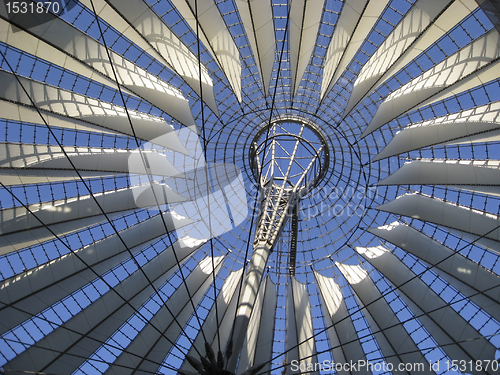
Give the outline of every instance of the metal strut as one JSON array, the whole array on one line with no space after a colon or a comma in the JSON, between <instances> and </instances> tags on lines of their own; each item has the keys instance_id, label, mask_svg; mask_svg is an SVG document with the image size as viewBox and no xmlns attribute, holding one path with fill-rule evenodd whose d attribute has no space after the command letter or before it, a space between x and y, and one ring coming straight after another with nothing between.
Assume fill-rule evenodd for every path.
<instances>
[{"instance_id":1,"label":"metal strut","mask_svg":"<svg viewBox=\"0 0 500 375\"><path fill-rule=\"evenodd\" d=\"M296 256L297 248L298 225L299 207L298 203L293 211L291 226L291 241L290 245L289 264L289 271L291 276L295 275Z\"/></svg>"}]
</instances>

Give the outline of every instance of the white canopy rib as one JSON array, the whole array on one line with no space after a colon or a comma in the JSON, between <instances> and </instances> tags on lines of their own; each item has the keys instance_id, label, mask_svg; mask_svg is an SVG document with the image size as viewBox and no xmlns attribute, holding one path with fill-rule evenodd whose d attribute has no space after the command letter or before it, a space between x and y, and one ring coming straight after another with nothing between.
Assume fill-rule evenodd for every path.
<instances>
[{"instance_id":1,"label":"white canopy rib","mask_svg":"<svg viewBox=\"0 0 500 375\"><path fill-rule=\"evenodd\" d=\"M319 273L315 271L315 276L318 286L322 303L322 308L326 327L330 327L328 333L333 356L336 363L356 363L367 360L351 317L348 310L341 291L339 285L331 278L323 276ZM365 366L358 369L357 373L367 375L372 373ZM340 375L350 375L351 372L343 368L335 371Z\"/></svg>"},{"instance_id":2,"label":"white canopy rib","mask_svg":"<svg viewBox=\"0 0 500 375\"><path fill-rule=\"evenodd\" d=\"M362 139L391 120L412 109L419 108L471 88L487 82L497 77L495 68L499 63L497 59L500 53L499 40L499 34L496 29L492 29L483 36L477 39L435 66L393 92L381 103L369 125L362 134ZM477 74L472 74L480 70Z\"/></svg>"},{"instance_id":3,"label":"white canopy rib","mask_svg":"<svg viewBox=\"0 0 500 375\"><path fill-rule=\"evenodd\" d=\"M500 127L500 102L494 102L489 104L471 109L421 122L410 125L395 134L389 143L373 160L377 161L387 157L422 148L444 143L449 144L473 143L489 140L493 141Z\"/></svg>"},{"instance_id":4,"label":"white canopy rib","mask_svg":"<svg viewBox=\"0 0 500 375\"><path fill-rule=\"evenodd\" d=\"M102 275L133 255L138 253L160 239L165 234L162 220L157 216L119 232L123 242L115 235L106 238L67 254L55 260L42 265L21 275L10 278L2 282L0 290L0 301L5 307L0 312L2 319L0 326L0 333L4 333L27 319L32 315L36 315L71 293L77 290L96 278L96 274ZM175 264L175 258L172 251L168 251L158 259L164 258L168 264ZM186 251L192 252L192 248L176 243L176 253L181 254ZM164 214L168 227L173 228L172 218ZM15 307L20 308L27 313L19 313ZM126 243L127 249L122 243Z\"/></svg>"},{"instance_id":5,"label":"white canopy rib","mask_svg":"<svg viewBox=\"0 0 500 375\"><path fill-rule=\"evenodd\" d=\"M454 287L469 298L478 306L500 322L500 310L498 305L500 301L500 277L474 262L412 227L398 222L394 222L385 226L369 229L370 232L419 258L434 267L433 271L437 273Z\"/></svg>"},{"instance_id":6,"label":"white canopy rib","mask_svg":"<svg viewBox=\"0 0 500 375\"><path fill-rule=\"evenodd\" d=\"M135 369L143 369L150 367L157 367L154 371L158 371L158 366L155 366L154 362L163 362L164 358L159 358L152 353L156 350L160 350L164 353L170 351L173 346L171 338L178 337L194 312L193 307L198 305L211 286L214 278L220 273L223 257L216 257L213 262L216 269L212 270L212 259L206 258L190 273L186 280L191 296L191 302L187 291L182 286L175 291L166 302L138 334L125 350L107 370L105 374L114 374L118 375L133 374ZM125 369L121 366L131 367L133 369ZM129 350L136 355L128 354ZM170 338L171 342L167 341L166 337ZM161 342L165 347L159 346Z\"/></svg>"},{"instance_id":7,"label":"white canopy rib","mask_svg":"<svg viewBox=\"0 0 500 375\"><path fill-rule=\"evenodd\" d=\"M356 247L356 251L395 285L400 295L406 296L405 300L410 300L413 304L412 309L417 315L420 310L425 314L419 319L441 348L452 358L469 361L486 360L494 357L496 348L467 321L450 306L435 292L409 269L406 265L382 245L374 248L368 248ZM484 372L476 370L474 374L483 374ZM486 372L493 375L494 371L490 370Z\"/></svg>"},{"instance_id":8,"label":"white canopy rib","mask_svg":"<svg viewBox=\"0 0 500 375\"><path fill-rule=\"evenodd\" d=\"M437 199L418 194L405 194L390 202L377 206L378 210L406 216L420 220L429 222L477 235L491 240L500 241L500 229L498 229L500 222L499 218L495 215L483 213L463 206L460 206Z\"/></svg>"},{"instance_id":9,"label":"white canopy rib","mask_svg":"<svg viewBox=\"0 0 500 375\"><path fill-rule=\"evenodd\" d=\"M82 334L71 334L63 329L57 329L42 339L36 346L30 348L15 358L12 363L18 366L22 364L24 368L45 368L50 372L71 373L79 367L86 359L71 355L72 350L82 350L90 355L100 346L102 341L106 340L155 293L142 272L138 270L100 298L65 323L64 326ZM170 262L150 263L142 267L157 289L177 270L176 262L171 260ZM51 352L49 356L41 347L50 347L64 353ZM193 252L194 248L186 248L187 252L178 257L183 260ZM204 277L211 278L210 270ZM185 291L184 286L180 286L179 291ZM206 266L211 266L212 262L210 260ZM118 297L117 292L126 300ZM53 361L61 357L65 359ZM170 252L165 250L167 257ZM189 284L192 284L192 277Z\"/></svg>"},{"instance_id":10,"label":"white canopy rib","mask_svg":"<svg viewBox=\"0 0 500 375\"><path fill-rule=\"evenodd\" d=\"M379 346L386 359L387 363L391 363L395 368L399 368L400 363L426 363L425 357L421 353L409 334L401 324L399 319L384 298L367 272L358 265L349 265L336 262L336 265L353 289L359 301L360 306L372 332L373 332ZM434 373L426 368L424 372L430 375ZM416 374L416 372L403 371L407 374Z\"/></svg>"},{"instance_id":11,"label":"white canopy rib","mask_svg":"<svg viewBox=\"0 0 500 375\"><path fill-rule=\"evenodd\" d=\"M314 367L317 362L315 343L313 336L314 333L309 295L305 284L300 283L294 277L290 277L290 283L287 288L287 308L286 312L287 316L287 326L286 343L285 347L287 352L286 359L286 374L299 374L303 372L299 369L295 370L296 366L291 367L292 361L300 363L302 368L305 368L307 373L312 374L320 374ZM309 368L311 365L313 370Z\"/></svg>"},{"instance_id":12,"label":"white canopy rib","mask_svg":"<svg viewBox=\"0 0 500 375\"><path fill-rule=\"evenodd\" d=\"M379 81L406 52L415 41L420 39L429 25L431 25L442 12L452 4L455 0L443 0L439 1L431 0L417 0L409 11L378 48L377 50L363 66L360 71L356 80L347 105L344 112L344 115L350 112L371 90ZM440 38L440 34L429 37L429 42L431 43ZM441 16L449 18L449 14L444 14ZM411 51L418 51L411 47ZM446 31L440 30L443 35Z\"/></svg>"},{"instance_id":13,"label":"white canopy rib","mask_svg":"<svg viewBox=\"0 0 500 375\"><path fill-rule=\"evenodd\" d=\"M391 0L353 0L355 1L344 2L342 10L329 46L327 52L321 89L321 98L328 94L336 83L358 51L389 2Z\"/></svg>"}]
</instances>

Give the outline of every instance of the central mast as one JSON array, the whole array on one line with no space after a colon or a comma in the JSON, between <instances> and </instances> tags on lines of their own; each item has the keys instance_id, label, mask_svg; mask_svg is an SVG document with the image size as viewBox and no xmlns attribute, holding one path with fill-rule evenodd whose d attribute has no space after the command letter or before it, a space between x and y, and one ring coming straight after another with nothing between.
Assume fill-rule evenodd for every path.
<instances>
[{"instance_id":1,"label":"central mast","mask_svg":"<svg viewBox=\"0 0 500 375\"><path fill-rule=\"evenodd\" d=\"M324 138L314 125L295 118L287 117L272 122L269 129L265 126L256 136L251 147L250 158L255 179L259 185L259 207L253 245L253 252L243 286L234 326L234 353L229 363L228 370L234 372L240 354L257 294L264 275L264 271L269 257L279 239L284 227L290 218L298 222L299 206L299 200L304 196L319 182L329 162L329 154ZM295 259L295 254L290 254L290 259ZM296 233L292 233L292 237L296 237Z\"/></svg>"}]
</instances>

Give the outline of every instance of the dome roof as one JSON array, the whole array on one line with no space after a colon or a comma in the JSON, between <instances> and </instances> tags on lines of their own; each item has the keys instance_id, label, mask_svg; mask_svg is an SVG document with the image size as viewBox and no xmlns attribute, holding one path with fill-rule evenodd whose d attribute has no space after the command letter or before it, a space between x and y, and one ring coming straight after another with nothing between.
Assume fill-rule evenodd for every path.
<instances>
[{"instance_id":1,"label":"dome roof","mask_svg":"<svg viewBox=\"0 0 500 375\"><path fill-rule=\"evenodd\" d=\"M447 373L453 360L466 361L462 373L496 374L495 365L478 370L475 365L500 358L500 80L499 9L494 1L458 0L130 0L72 0L18 9L0 4L0 120L2 124L0 174L2 231L0 235L0 364L5 372L59 374L176 374L178 369L193 371L184 357L205 355L205 342L224 353L229 343L236 342L228 370L240 374L255 364L265 364L263 373L333 373L329 365L366 361L362 373L382 374L408 364L426 363L426 373ZM248 281L261 247L267 253L255 285ZM250 289L253 296L243 330L237 323Z\"/></svg>"}]
</instances>

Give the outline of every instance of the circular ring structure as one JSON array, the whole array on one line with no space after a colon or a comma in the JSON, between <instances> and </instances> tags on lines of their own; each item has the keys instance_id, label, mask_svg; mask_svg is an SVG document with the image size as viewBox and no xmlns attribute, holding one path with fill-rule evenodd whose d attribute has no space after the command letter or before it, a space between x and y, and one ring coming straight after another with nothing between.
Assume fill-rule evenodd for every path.
<instances>
[{"instance_id":1,"label":"circular ring structure","mask_svg":"<svg viewBox=\"0 0 500 375\"><path fill-rule=\"evenodd\" d=\"M293 188L303 173L309 172L307 177L302 180L302 195L316 186L323 177L330 162L328 145L326 140L319 129L310 123L295 117L272 120L270 127L264 127L258 131L253 141L254 146L250 151L249 159L255 180L262 185L266 183L259 180L272 177L273 181L283 180L288 168L293 175L286 177L288 187ZM268 169L274 165L274 175L270 176ZM297 170L293 173L293 164ZM307 169L312 162L311 170Z\"/></svg>"}]
</instances>

